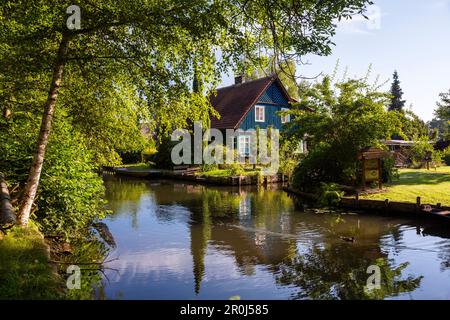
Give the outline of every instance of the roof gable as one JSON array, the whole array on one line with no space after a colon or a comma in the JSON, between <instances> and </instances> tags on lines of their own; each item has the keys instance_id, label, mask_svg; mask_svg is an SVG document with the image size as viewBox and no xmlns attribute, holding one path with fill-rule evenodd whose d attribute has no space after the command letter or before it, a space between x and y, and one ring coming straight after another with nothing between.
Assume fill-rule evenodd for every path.
<instances>
[{"instance_id":1,"label":"roof gable","mask_svg":"<svg viewBox=\"0 0 450 320\"><path fill-rule=\"evenodd\" d=\"M274 104L287 105L289 104L289 99L284 93L279 83L275 81L266 89L260 97L259 98L257 102Z\"/></svg>"},{"instance_id":2,"label":"roof gable","mask_svg":"<svg viewBox=\"0 0 450 320\"><path fill-rule=\"evenodd\" d=\"M294 101L289 96L278 77L275 75L218 89L216 95L211 95L210 98L211 103L221 116L220 120L214 117L211 120L211 127L220 129L233 128L237 128L247 113L257 102L279 103L275 101ZM277 86L282 90L277 90ZM275 93L277 91L282 93Z\"/></svg>"}]
</instances>

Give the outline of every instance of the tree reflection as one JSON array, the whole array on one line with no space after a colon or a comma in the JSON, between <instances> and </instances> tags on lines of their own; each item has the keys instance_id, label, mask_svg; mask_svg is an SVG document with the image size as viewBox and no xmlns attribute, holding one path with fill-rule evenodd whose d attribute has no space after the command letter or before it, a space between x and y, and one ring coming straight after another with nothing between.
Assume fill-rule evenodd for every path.
<instances>
[{"instance_id":1,"label":"tree reflection","mask_svg":"<svg viewBox=\"0 0 450 320\"><path fill-rule=\"evenodd\" d=\"M226 263L241 275L243 285L247 285L246 278L262 272L274 277L277 284L293 289L293 299L384 299L412 292L421 286L422 277L417 274L409 275L406 271L408 263L398 264L396 253L404 253L408 246L415 246L416 237L429 235L444 238L450 238L447 226L437 229L435 223L426 224L416 219L397 218L389 216L346 214L308 209L298 210L289 196L282 191L250 187L214 187L181 182L126 180L120 180L110 184L106 181L112 207L117 214L126 213L133 219L135 212L150 214L160 224L176 223L188 228L189 243L183 243L191 253L193 283L191 292L200 293L206 272L218 272L214 263L210 271L205 263L208 252L222 258L226 255ZM366 269L371 265L378 265L381 271L381 289L369 291L366 286L369 275ZM429 252L437 252L438 261L442 261L442 268L450 268L448 243L441 242ZM415 261L415 255L407 253L405 259L411 258L411 262ZM355 239L354 243L344 239ZM178 226L178 230L187 230Z\"/></svg>"},{"instance_id":2,"label":"tree reflection","mask_svg":"<svg viewBox=\"0 0 450 320\"><path fill-rule=\"evenodd\" d=\"M279 284L298 287L298 292L294 294L293 299L382 299L413 291L419 287L422 277L407 276L406 278L402 278L402 272L409 265L406 263L396 266L375 247L362 246L358 247L346 243L337 245L325 246L314 245L301 254L280 266L281 275L276 278ZM381 271L381 289L368 290L366 286L368 277L367 268L371 265L377 265Z\"/></svg>"}]
</instances>

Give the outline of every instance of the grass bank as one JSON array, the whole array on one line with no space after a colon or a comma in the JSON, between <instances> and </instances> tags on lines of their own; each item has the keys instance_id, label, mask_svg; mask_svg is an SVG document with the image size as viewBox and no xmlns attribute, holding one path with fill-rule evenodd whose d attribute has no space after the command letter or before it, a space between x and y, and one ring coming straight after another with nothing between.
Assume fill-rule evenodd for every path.
<instances>
[{"instance_id":1,"label":"grass bank","mask_svg":"<svg viewBox=\"0 0 450 320\"><path fill-rule=\"evenodd\" d=\"M213 170L204 172L200 172L197 174L203 176L208 177L230 177L234 175L231 169L215 169L217 170ZM257 170L245 170L240 174L243 176L252 176L256 175L261 171Z\"/></svg>"},{"instance_id":2,"label":"grass bank","mask_svg":"<svg viewBox=\"0 0 450 320\"><path fill-rule=\"evenodd\" d=\"M33 224L26 228L14 227L10 230L0 240L0 299L56 299L62 297L62 291L60 288L60 283L51 268L44 240L41 234Z\"/></svg>"},{"instance_id":3,"label":"grass bank","mask_svg":"<svg viewBox=\"0 0 450 320\"><path fill-rule=\"evenodd\" d=\"M386 185L387 192L378 194L369 195L361 197L366 199L383 200L388 199L392 201L415 202L417 197L420 196L422 203L428 203L433 204L440 203L444 205L450 206L450 166L443 166L445 167L440 167L435 170L434 168L429 170L423 169L403 169L399 170L399 178L395 180L391 183Z\"/></svg>"}]
</instances>

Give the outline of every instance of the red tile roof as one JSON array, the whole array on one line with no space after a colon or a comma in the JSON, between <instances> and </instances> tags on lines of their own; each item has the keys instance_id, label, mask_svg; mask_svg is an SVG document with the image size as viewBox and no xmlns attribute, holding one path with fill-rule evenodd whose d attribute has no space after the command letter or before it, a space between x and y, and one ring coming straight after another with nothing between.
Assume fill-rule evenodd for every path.
<instances>
[{"instance_id":1,"label":"red tile roof","mask_svg":"<svg viewBox=\"0 0 450 320\"><path fill-rule=\"evenodd\" d=\"M259 98L274 81L279 81L278 76L269 76L267 77L230 86L217 89L217 95L211 94L210 99L211 103L221 116L220 120L215 117L212 117L211 122L211 128L224 129L228 128L233 129L237 128L247 113L254 104L256 104ZM286 92L280 81L280 86L287 96L288 100L292 100Z\"/></svg>"}]
</instances>

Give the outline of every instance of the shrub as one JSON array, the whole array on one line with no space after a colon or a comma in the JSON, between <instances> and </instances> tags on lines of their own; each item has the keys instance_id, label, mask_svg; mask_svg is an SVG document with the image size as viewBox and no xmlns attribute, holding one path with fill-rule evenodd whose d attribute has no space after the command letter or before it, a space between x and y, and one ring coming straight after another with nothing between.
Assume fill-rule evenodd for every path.
<instances>
[{"instance_id":1,"label":"shrub","mask_svg":"<svg viewBox=\"0 0 450 320\"><path fill-rule=\"evenodd\" d=\"M174 168L173 167L173 163L171 157L171 153L172 149L178 142L171 141L170 137L166 137L168 138L163 138L160 144L157 149L159 150L151 156L149 156L149 160L154 163L157 168L168 169Z\"/></svg>"},{"instance_id":2,"label":"shrub","mask_svg":"<svg viewBox=\"0 0 450 320\"><path fill-rule=\"evenodd\" d=\"M344 194L336 184L332 183L322 183L321 186L320 195L318 200L319 204L323 205L324 206L334 206L338 205L341 199Z\"/></svg>"},{"instance_id":3,"label":"shrub","mask_svg":"<svg viewBox=\"0 0 450 320\"><path fill-rule=\"evenodd\" d=\"M233 175L241 175L245 172L242 165L237 163L234 163L229 165L230 174Z\"/></svg>"},{"instance_id":4,"label":"shrub","mask_svg":"<svg viewBox=\"0 0 450 320\"><path fill-rule=\"evenodd\" d=\"M212 164L203 164L202 167L202 172L207 172L215 170L217 170L219 166L217 165L219 164L214 163Z\"/></svg>"},{"instance_id":5,"label":"shrub","mask_svg":"<svg viewBox=\"0 0 450 320\"><path fill-rule=\"evenodd\" d=\"M357 156L361 149L368 147L376 147L380 145L380 140L390 136L400 128L402 124L395 113L387 112L385 107L390 98L385 93L377 91L375 86L371 86L363 80L352 79L332 85L330 77L324 77L323 81L315 84L303 93L298 105L290 110L293 118L288 127L288 134L292 136L293 140L300 141L307 135L309 151L305 158L297 167L294 172L293 181L294 187L311 190L320 187L320 182L331 182L343 184L355 184L358 164Z\"/></svg>"},{"instance_id":6,"label":"shrub","mask_svg":"<svg viewBox=\"0 0 450 320\"><path fill-rule=\"evenodd\" d=\"M391 157L392 158L386 158L382 160L382 179L383 183L387 183L399 178L399 174L398 169L395 168L395 159Z\"/></svg>"},{"instance_id":7,"label":"shrub","mask_svg":"<svg viewBox=\"0 0 450 320\"><path fill-rule=\"evenodd\" d=\"M447 166L450 166L450 147L447 147L443 152L443 160Z\"/></svg>"},{"instance_id":8,"label":"shrub","mask_svg":"<svg viewBox=\"0 0 450 320\"><path fill-rule=\"evenodd\" d=\"M54 132L50 139L46 158L43 169L44 174L42 178L36 201L37 209L36 215L38 223L45 233L56 233L72 237L87 228L92 221L101 218L105 215L103 196L105 192L102 180L93 170L95 166L92 160L92 153L87 149L81 136L75 132L71 131L71 127L67 123L57 122L54 128Z\"/></svg>"},{"instance_id":9,"label":"shrub","mask_svg":"<svg viewBox=\"0 0 450 320\"><path fill-rule=\"evenodd\" d=\"M124 164L131 164L138 163L142 161L142 155L140 151L134 151L132 152L119 152L120 157L121 157L123 165Z\"/></svg>"},{"instance_id":10,"label":"shrub","mask_svg":"<svg viewBox=\"0 0 450 320\"><path fill-rule=\"evenodd\" d=\"M292 182L294 187L300 190L312 191L320 186L322 182L347 182L353 178L352 173L357 169L345 170L345 169L331 146L323 144L323 145L315 147L294 170Z\"/></svg>"},{"instance_id":11,"label":"shrub","mask_svg":"<svg viewBox=\"0 0 450 320\"><path fill-rule=\"evenodd\" d=\"M44 233L55 234L60 234L67 237L74 236L86 229L93 220L103 217L105 213L104 207L105 203L102 199L104 192L102 178L94 172L97 165L94 161L94 152L87 147L86 140L83 135L74 129L69 118L65 117L64 110L60 109L58 115L55 119L47 150L35 203L37 207L32 216ZM19 187L12 195L13 199L20 196L22 189L26 182L35 144L39 118L30 118L26 121L18 116L6 126L0 126L0 133L4 139L0 146L0 166L8 178L8 182Z\"/></svg>"},{"instance_id":12,"label":"shrub","mask_svg":"<svg viewBox=\"0 0 450 320\"><path fill-rule=\"evenodd\" d=\"M412 147L410 151L410 155L413 165L413 167L420 167L424 162L426 156L429 155L433 155L434 151L434 149L432 145L428 142L428 137L424 137L420 138L415 140L417 140Z\"/></svg>"}]
</instances>

